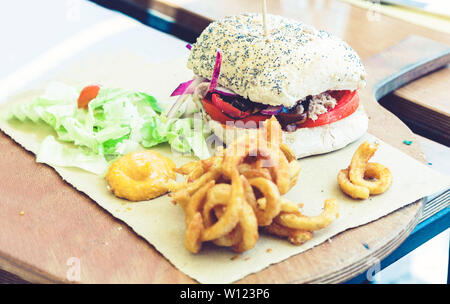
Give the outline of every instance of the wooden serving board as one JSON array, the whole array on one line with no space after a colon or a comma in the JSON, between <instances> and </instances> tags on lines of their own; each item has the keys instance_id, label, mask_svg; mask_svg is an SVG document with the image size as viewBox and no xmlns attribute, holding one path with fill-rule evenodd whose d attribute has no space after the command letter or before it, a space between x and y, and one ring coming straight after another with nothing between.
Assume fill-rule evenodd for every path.
<instances>
[{"instance_id":1,"label":"wooden serving board","mask_svg":"<svg viewBox=\"0 0 450 304\"><path fill-rule=\"evenodd\" d=\"M50 167L36 163L34 155L27 152L7 136L0 132L0 198L0 220L3 229L0 235L0 268L31 282L69 282L78 257L83 257L81 267L81 283L193 283L196 282L176 269L146 241L139 237L123 223L112 217L85 195L80 193L68 184ZM422 202L416 202L376 221L340 234L319 246L242 279L238 283L279 283L340 282L346 280L371 267L397 247L408 235L416 225L422 211ZM448 47L417 37L411 37L383 53L365 61L370 76L367 88L361 92L361 99L370 117L370 132L378 137L418 159L424 162L424 157L411 131L394 116L377 104L374 93L379 96L448 62ZM402 144L403 139L414 140L410 147ZM422 50L421 52L406 52L413 47ZM33 92L24 92L28 96L32 96Z\"/></svg>"}]
</instances>

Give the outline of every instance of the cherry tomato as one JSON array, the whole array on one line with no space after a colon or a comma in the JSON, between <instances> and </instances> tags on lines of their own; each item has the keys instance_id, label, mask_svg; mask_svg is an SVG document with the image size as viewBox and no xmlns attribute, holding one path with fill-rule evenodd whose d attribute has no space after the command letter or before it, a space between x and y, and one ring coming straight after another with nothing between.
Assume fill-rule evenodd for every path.
<instances>
[{"instance_id":1,"label":"cherry tomato","mask_svg":"<svg viewBox=\"0 0 450 304\"><path fill-rule=\"evenodd\" d=\"M95 98L98 94L100 87L99 85L90 85L85 87L84 87L82 91L80 93L78 100L78 108L85 108L87 107L89 102Z\"/></svg>"}]
</instances>

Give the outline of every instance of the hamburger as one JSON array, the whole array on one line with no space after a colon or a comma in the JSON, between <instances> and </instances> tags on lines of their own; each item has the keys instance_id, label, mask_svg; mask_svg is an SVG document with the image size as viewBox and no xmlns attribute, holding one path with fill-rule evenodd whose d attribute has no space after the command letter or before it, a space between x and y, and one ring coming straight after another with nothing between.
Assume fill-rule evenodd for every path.
<instances>
[{"instance_id":1,"label":"hamburger","mask_svg":"<svg viewBox=\"0 0 450 304\"><path fill-rule=\"evenodd\" d=\"M358 90L365 86L365 70L358 55L347 43L325 31L316 29L303 23L274 15L266 15L268 33L265 37L262 14L244 14L228 17L210 24L201 34L195 43L191 46L187 66L195 75L194 79L179 86L172 95L180 95L179 100L184 100L186 95L191 95L192 99L215 134L226 143L235 138L236 134L242 134L258 127L261 122L273 116L278 120L283 129L283 140L294 152L298 158L337 150L358 139L368 130L368 118L359 102Z\"/></svg>"}]
</instances>

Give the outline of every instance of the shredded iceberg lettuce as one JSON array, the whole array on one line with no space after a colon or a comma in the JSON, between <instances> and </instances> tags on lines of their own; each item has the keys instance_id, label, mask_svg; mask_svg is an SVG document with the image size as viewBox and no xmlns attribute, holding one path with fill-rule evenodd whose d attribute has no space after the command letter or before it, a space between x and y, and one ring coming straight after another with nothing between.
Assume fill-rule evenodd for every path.
<instances>
[{"instance_id":1,"label":"shredded iceberg lettuce","mask_svg":"<svg viewBox=\"0 0 450 304\"><path fill-rule=\"evenodd\" d=\"M104 169L105 163L129 152L137 150L140 146L150 148L162 143L167 143L175 150L182 153L192 153L201 159L210 157L205 138L208 132L203 123L194 123L193 117L179 117L175 119L167 120L162 108L154 97L144 92L138 92L117 88L111 88L101 87L97 97L90 101L87 109L78 109L77 102L80 90L62 83L51 83L43 95L36 97L29 102L18 104L11 109L9 118L22 121L29 120L35 123L44 123L52 127L55 131L56 139L51 135L45 139L37 156L38 161L59 166L78 167L97 174ZM63 147L62 142L73 143L76 148Z\"/></svg>"},{"instance_id":2,"label":"shredded iceberg lettuce","mask_svg":"<svg viewBox=\"0 0 450 304\"><path fill-rule=\"evenodd\" d=\"M100 175L104 174L108 167L108 163L102 155L95 154L90 151L85 149L75 148L65 145L56 140L52 135L48 135L41 144L35 160L40 163L44 163L55 166L68 167L77 167L92 173Z\"/></svg>"}]
</instances>

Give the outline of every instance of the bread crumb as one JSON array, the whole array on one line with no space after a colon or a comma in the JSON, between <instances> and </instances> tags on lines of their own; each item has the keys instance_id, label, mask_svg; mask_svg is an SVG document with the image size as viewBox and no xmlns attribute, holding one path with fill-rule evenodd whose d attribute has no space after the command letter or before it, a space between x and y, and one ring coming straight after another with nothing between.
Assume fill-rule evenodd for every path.
<instances>
[{"instance_id":1,"label":"bread crumb","mask_svg":"<svg viewBox=\"0 0 450 304\"><path fill-rule=\"evenodd\" d=\"M23 216L25 212L24 211L20 211L19 214L21 216Z\"/></svg>"},{"instance_id":2,"label":"bread crumb","mask_svg":"<svg viewBox=\"0 0 450 304\"><path fill-rule=\"evenodd\" d=\"M272 250L272 248L269 248L265 250L267 251L265 252L270 253Z\"/></svg>"}]
</instances>

